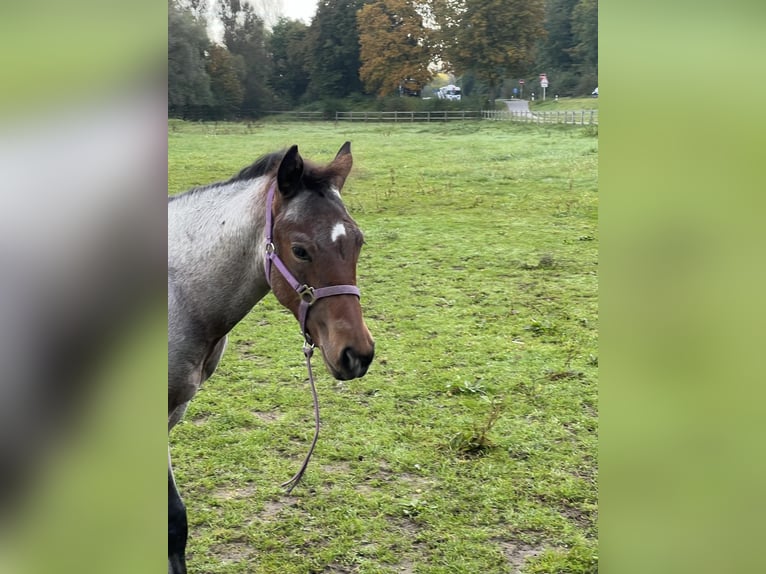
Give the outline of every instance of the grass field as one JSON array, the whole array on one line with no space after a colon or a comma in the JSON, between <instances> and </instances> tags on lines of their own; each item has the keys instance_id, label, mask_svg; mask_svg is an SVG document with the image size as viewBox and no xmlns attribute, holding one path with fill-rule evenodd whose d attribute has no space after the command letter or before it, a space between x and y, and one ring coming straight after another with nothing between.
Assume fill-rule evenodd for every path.
<instances>
[{"instance_id":1,"label":"grass field","mask_svg":"<svg viewBox=\"0 0 766 574\"><path fill-rule=\"evenodd\" d=\"M589 573L597 571L597 269L597 138L592 129L488 122L412 125L311 123L305 124L200 125L172 121L169 127L169 186L171 193L229 177L261 154L298 142L304 157L328 162L343 142L351 139L355 165L343 191L346 205L367 235L359 266L359 279L366 319L377 345L375 361L365 379L335 382L315 358L322 415L321 439L303 482L287 497L279 485L296 471L312 437L313 420L298 325L270 294L234 331L218 372L205 385L170 438L176 475L190 518L189 565L193 573L419 573Z\"/></svg>"},{"instance_id":2,"label":"grass field","mask_svg":"<svg viewBox=\"0 0 766 574\"><path fill-rule=\"evenodd\" d=\"M545 101L539 99L529 103L531 111L563 111L599 109L598 98L559 98L557 102L552 95L548 94Z\"/></svg>"}]
</instances>

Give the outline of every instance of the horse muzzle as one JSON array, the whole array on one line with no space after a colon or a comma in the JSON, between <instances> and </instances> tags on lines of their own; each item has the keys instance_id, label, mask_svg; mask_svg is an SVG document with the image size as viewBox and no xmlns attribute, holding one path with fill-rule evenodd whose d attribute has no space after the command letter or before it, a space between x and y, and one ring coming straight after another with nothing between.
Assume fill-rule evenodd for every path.
<instances>
[{"instance_id":1,"label":"horse muzzle","mask_svg":"<svg viewBox=\"0 0 766 574\"><path fill-rule=\"evenodd\" d=\"M369 349L361 352L353 347L346 347L342 352L339 360L337 364L339 368L338 372L333 374L337 380L347 380L364 377L374 357L374 342Z\"/></svg>"},{"instance_id":2,"label":"horse muzzle","mask_svg":"<svg viewBox=\"0 0 766 574\"><path fill-rule=\"evenodd\" d=\"M367 372L374 357L374 342L370 341L368 344L357 346L345 346L336 356L327 349L322 346L322 353L325 364L334 378L341 381L350 380L363 377Z\"/></svg>"}]
</instances>

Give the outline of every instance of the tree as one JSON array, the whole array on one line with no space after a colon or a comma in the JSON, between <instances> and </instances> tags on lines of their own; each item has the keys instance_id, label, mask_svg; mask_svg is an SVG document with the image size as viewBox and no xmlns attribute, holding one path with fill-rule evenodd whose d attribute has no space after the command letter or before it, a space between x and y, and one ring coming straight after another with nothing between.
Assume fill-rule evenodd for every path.
<instances>
[{"instance_id":1,"label":"tree","mask_svg":"<svg viewBox=\"0 0 766 574\"><path fill-rule=\"evenodd\" d=\"M571 19L573 36L576 43L572 50L575 61L583 73L596 73L598 65L598 5L597 0L579 0L573 10Z\"/></svg>"},{"instance_id":2,"label":"tree","mask_svg":"<svg viewBox=\"0 0 766 574\"><path fill-rule=\"evenodd\" d=\"M244 89L240 80L244 74L244 65L241 57L232 55L226 48L214 44L209 51L207 69L210 79L214 111L216 116L226 119L230 119L238 114L244 97Z\"/></svg>"},{"instance_id":3,"label":"tree","mask_svg":"<svg viewBox=\"0 0 766 574\"><path fill-rule=\"evenodd\" d=\"M339 98L362 91L362 84L359 75L360 62L359 51L359 36L356 23L356 13L365 4L367 0L319 0L316 14L311 23L308 35L309 56L307 64L310 78L308 91L312 97L335 97Z\"/></svg>"},{"instance_id":4,"label":"tree","mask_svg":"<svg viewBox=\"0 0 766 574\"><path fill-rule=\"evenodd\" d=\"M375 92L381 96L392 94L406 85L412 85L418 92L433 76L427 68L432 59L428 31L423 24L423 18L417 11L412 0L378 0L361 8L357 14L359 37L361 67L359 73L367 92Z\"/></svg>"},{"instance_id":5,"label":"tree","mask_svg":"<svg viewBox=\"0 0 766 574\"><path fill-rule=\"evenodd\" d=\"M572 31L572 11L579 0L548 0L546 7L546 14L544 26L546 31L546 37L541 43L538 55L538 62L541 70L555 70L568 71L572 69L573 59L572 49L575 43Z\"/></svg>"},{"instance_id":6,"label":"tree","mask_svg":"<svg viewBox=\"0 0 766 574\"><path fill-rule=\"evenodd\" d=\"M205 54L209 44L206 34L205 25L194 17L191 12L181 7L171 0L168 4L168 107L169 115L182 117L193 107L209 105L212 99L210 87L210 78L205 67Z\"/></svg>"},{"instance_id":7,"label":"tree","mask_svg":"<svg viewBox=\"0 0 766 574\"><path fill-rule=\"evenodd\" d=\"M255 12L252 4L236 0L218 0L216 17L223 25L223 41L229 52L233 55L241 57L243 73L242 83L244 90L241 110L244 115L259 115L271 106L273 99L269 86L271 63L266 47L266 32L263 21Z\"/></svg>"},{"instance_id":8,"label":"tree","mask_svg":"<svg viewBox=\"0 0 766 574\"><path fill-rule=\"evenodd\" d=\"M435 17L439 24L444 57L458 74L472 70L479 80L485 81L489 92L489 99L494 100L498 88L504 77L523 77L529 70L534 61L534 48L544 35L544 0L434 0L432 4Z\"/></svg>"},{"instance_id":9,"label":"tree","mask_svg":"<svg viewBox=\"0 0 766 574\"><path fill-rule=\"evenodd\" d=\"M308 73L306 67L308 53L306 40L309 27L299 21L282 18L273 27L269 42L272 64L270 84L275 96L289 105L297 103L304 94L308 85Z\"/></svg>"}]
</instances>

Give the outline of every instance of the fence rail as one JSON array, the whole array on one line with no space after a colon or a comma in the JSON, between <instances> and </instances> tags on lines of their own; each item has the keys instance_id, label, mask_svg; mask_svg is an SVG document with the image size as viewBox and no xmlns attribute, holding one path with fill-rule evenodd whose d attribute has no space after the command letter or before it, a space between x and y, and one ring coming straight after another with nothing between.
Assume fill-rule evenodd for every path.
<instances>
[{"instance_id":1,"label":"fence rail","mask_svg":"<svg viewBox=\"0 0 766 574\"><path fill-rule=\"evenodd\" d=\"M522 112L500 111L485 110L481 112L483 118L496 121L512 121L528 123L557 124L561 123L565 124L582 125L598 125L598 110L573 110L553 111L531 112Z\"/></svg>"},{"instance_id":2,"label":"fence rail","mask_svg":"<svg viewBox=\"0 0 766 574\"><path fill-rule=\"evenodd\" d=\"M291 110L289 111L267 111L263 113L270 117L295 121L314 120L319 121L331 119L331 115L321 111L299 111Z\"/></svg>"},{"instance_id":3,"label":"fence rail","mask_svg":"<svg viewBox=\"0 0 766 574\"><path fill-rule=\"evenodd\" d=\"M382 122L428 122L443 121L466 120L477 120L481 119L481 111L443 110L441 111L382 111L336 112L335 117L335 121L357 121L366 122L371 121Z\"/></svg>"},{"instance_id":4,"label":"fence rail","mask_svg":"<svg viewBox=\"0 0 766 574\"><path fill-rule=\"evenodd\" d=\"M476 111L464 110L462 111L369 111L335 112L335 121L368 122L436 122L475 120L485 119L495 121L512 121L526 123L551 124L598 125L598 110L582 110L527 112L495 111L491 110Z\"/></svg>"}]
</instances>

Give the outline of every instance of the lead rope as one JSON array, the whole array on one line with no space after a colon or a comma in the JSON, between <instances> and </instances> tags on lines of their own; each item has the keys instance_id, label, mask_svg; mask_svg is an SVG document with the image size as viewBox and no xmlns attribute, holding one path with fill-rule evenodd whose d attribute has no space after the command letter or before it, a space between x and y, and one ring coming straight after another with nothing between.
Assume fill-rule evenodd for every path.
<instances>
[{"instance_id":1,"label":"lead rope","mask_svg":"<svg viewBox=\"0 0 766 574\"><path fill-rule=\"evenodd\" d=\"M289 480L281 484L282 487L287 487L286 494L290 494L294 488L300 481L308 465L318 440L320 425L319 406L317 393L311 365L311 358L315 347L307 342L304 344L303 351L306 358L306 362L312 394L314 411L315 427L313 439L309 450L298 472Z\"/></svg>"},{"instance_id":2,"label":"lead rope","mask_svg":"<svg viewBox=\"0 0 766 574\"><path fill-rule=\"evenodd\" d=\"M273 224L272 205L277 183L276 178L270 186L267 193L266 208L266 241L264 266L266 279L270 286L271 267L273 263L282 276L298 294L301 300L298 317L304 339L303 351L306 357L306 361L313 401L315 422L315 429L313 439L309 450L298 472L289 480L280 485L287 488L286 494L290 494L295 486L299 483L309 463L318 439L320 426L318 397L311 365L311 359L315 347L307 331L306 324L309 308L320 298L339 295L353 295L360 296L360 290L354 285L338 285L316 288L306 285L301 285L278 256L273 241Z\"/></svg>"}]
</instances>

